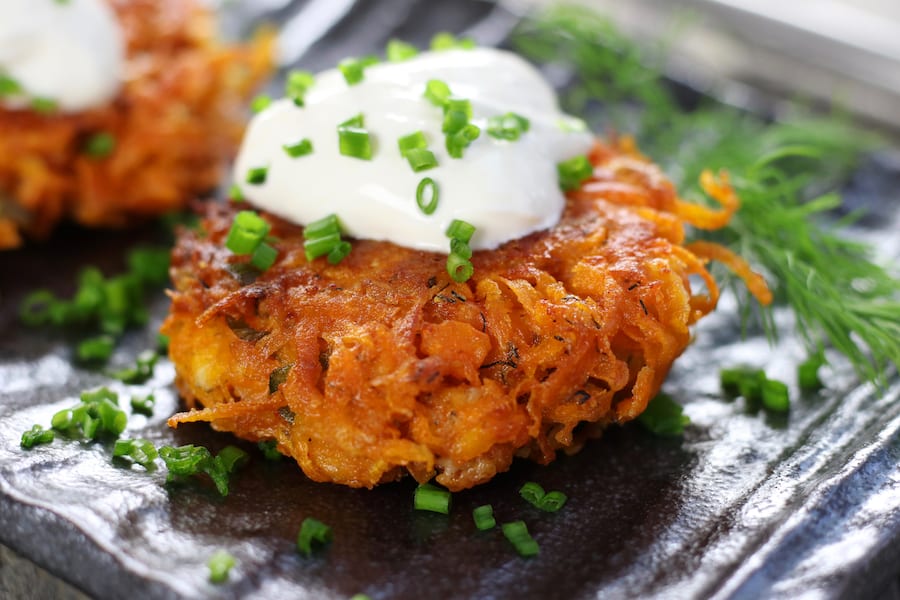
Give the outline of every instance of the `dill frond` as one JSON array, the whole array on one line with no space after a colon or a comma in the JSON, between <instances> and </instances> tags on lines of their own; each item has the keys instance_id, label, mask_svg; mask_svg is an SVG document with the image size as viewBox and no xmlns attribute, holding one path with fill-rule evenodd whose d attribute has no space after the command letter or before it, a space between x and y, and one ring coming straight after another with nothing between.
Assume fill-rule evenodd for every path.
<instances>
[{"instance_id":1,"label":"dill frond","mask_svg":"<svg viewBox=\"0 0 900 600\"><path fill-rule=\"evenodd\" d=\"M881 383L887 365L900 366L900 279L873 261L873 248L845 236L843 230L848 221L834 216L842 201L834 191L844 184L864 154L877 146L878 139L836 116L796 118L786 122L770 122L706 98L687 106L679 97L677 88L664 81L657 66L663 62L664 48L643 49L620 33L609 20L586 8L558 7L522 23L511 38L518 52L540 64L572 68L573 83L562 91L562 107L583 116L602 130L628 133L637 139L640 149L660 164L686 199L705 202L698 180L703 169L727 170L743 205L728 227L716 232L690 232L729 246L766 274L778 300L793 309L798 333L812 354L829 345L846 356L863 379ZM769 310L742 310L743 315L755 314L770 338L778 335ZM752 304L745 291L738 299L744 308Z\"/></svg>"}]
</instances>

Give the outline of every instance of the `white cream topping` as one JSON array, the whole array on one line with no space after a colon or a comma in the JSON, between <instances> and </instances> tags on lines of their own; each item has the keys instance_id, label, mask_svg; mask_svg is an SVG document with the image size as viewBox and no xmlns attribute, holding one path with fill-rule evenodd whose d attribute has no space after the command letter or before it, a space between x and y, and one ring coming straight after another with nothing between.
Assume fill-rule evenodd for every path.
<instances>
[{"instance_id":1,"label":"white cream topping","mask_svg":"<svg viewBox=\"0 0 900 600\"><path fill-rule=\"evenodd\" d=\"M0 0L0 75L12 79L21 87L22 93L0 98L0 103L13 108L27 107L34 99L50 100L62 111L77 112L101 105L110 100L118 92L124 74L125 50L121 28L110 6L103 0Z\"/></svg>"},{"instance_id":2,"label":"white cream topping","mask_svg":"<svg viewBox=\"0 0 900 600\"><path fill-rule=\"evenodd\" d=\"M424 53L405 62L376 64L367 68L363 82L350 87L337 69L318 74L302 108L287 99L276 101L252 119L236 163L235 180L254 205L303 225L335 212L346 234L353 237L387 241L417 249L448 253L450 245L444 232L453 219L461 219L477 227L470 244L473 249L492 249L507 241L553 226L560 218L565 200L558 183L557 163L589 151L593 137L585 131L566 131L559 122L567 117L558 110L555 93L535 68L511 52L487 48ZM481 134L458 159L450 157L445 147L442 110L423 97L427 80L438 79L448 84L454 96L472 101L473 123L481 128ZM361 113L375 144L371 161L340 155L337 125ZM397 138L422 130L439 166L416 174L398 149ZM499 140L487 134L487 118L514 112L530 120L530 128L516 141ZM439 190L438 209L426 216L416 204L416 187L425 176L434 180ZM312 140L313 153L292 159L281 147L306 138ZM246 183L248 169L267 165L267 180L259 186Z\"/></svg>"}]
</instances>

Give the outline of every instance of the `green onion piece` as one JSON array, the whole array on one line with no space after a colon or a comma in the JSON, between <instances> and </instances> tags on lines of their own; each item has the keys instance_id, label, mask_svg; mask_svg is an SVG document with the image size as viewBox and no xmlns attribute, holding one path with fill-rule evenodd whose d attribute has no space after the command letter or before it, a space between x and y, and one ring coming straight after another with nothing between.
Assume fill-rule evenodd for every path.
<instances>
[{"instance_id":1,"label":"green onion piece","mask_svg":"<svg viewBox=\"0 0 900 600\"><path fill-rule=\"evenodd\" d=\"M528 502L536 507L538 507L546 494L543 488L535 482L527 482L520 488L519 492L520 496Z\"/></svg>"},{"instance_id":2,"label":"green onion piece","mask_svg":"<svg viewBox=\"0 0 900 600\"><path fill-rule=\"evenodd\" d=\"M208 560L207 565L209 572L209 580L213 583L222 583L228 580L230 570L236 565L236 559L225 550L218 550Z\"/></svg>"},{"instance_id":3,"label":"green onion piece","mask_svg":"<svg viewBox=\"0 0 900 600\"><path fill-rule=\"evenodd\" d=\"M513 141L518 140L522 133L527 132L530 127L530 120L515 113L509 112L504 115L500 115L492 117L488 120L487 133L493 137L506 140Z\"/></svg>"},{"instance_id":4,"label":"green onion piece","mask_svg":"<svg viewBox=\"0 0 900 600\"><path fill-rule=\"evenodd\" d=\"M228 195L229 199L235 202L241 202L245 200L245 197L240 187L237 183L233 183L229 189Z\"/></svg>"},{"instance_id":5,"label":"green onion piece","mask_svg":"<svg viewBox=\"0 0 900 600\"><path fill-rule=\"evenodd\" d=\"M103 158L108 156L114 151L116 144L116 138L111 134L107 132L100 132L88 138L83 148L84 153L94 158Z\"/></svg>"},{"instance_id":6,"label":"green onion piece","mask_svg":"<svg viewBox=\"0 0 900 600\"><path fill-rule=\"evenodd\" d=\"M787 412L790 408L790 404L789 393L787 385L779 381L770 379L766 379L762 385L762 404L768 410L775 412Z\"/></svg>"},{"instance_id":7,"label":"green onion piece","mask_svg":"<svg viewBox=\"0 0 900 600\"><path fill-rule=\"evenodd\" d=\"M158 332L157 337L157 347L156 349L159 354L165 355L168 351L170 340L168 336Z\"/></svg>"},{"instance_id":8,"label":"green onion piece","mask_svg":"<svg viewBox=\"0 0 900 600\"><path fill-rule=\"evenodd\" d=\"M452 238L450 241L451 254L455 254L461 258L467 260L471 259L473 252L468 243L456 238Z\"/></svg>"},{"instance_id":9,"label":"green onion piece","mask_svg":"<svg viewBox=\"0 0 900 600\"><path fill-rule=\"evenodd\" d=\"M387 60L390 62L401 62L417 56L419 52L415 46L397 39L392 38L388 41L385 52Z\"/></svg>"},{"instance_id":10,"label":"green onion piece","mask_svg":"<svg viewBox=\"0 0 900 600\"><path fill-rule=\"evenodd\" d=\"M51 322L51 311L53 306L60 302L53 293L46 289L42 289L29 293L20 304L19 315L20 320L27 326L38 326Z\"/></svg>"},{"instance_id":11,"label":"green onion piece","mask_svg":"<svg viewBox=\"0 0 900 600\"><path fill-rule=\"evenodd\" d=\"M111 356L115 346L115 340L112 336L103 334L98 336L86 339L79 343L77 347L76 354L79 361L87 362L106 361Z\"/></svg>"},{"instance_id":12,"label":"green onion piece","mask_svg":"<svg viewBox=\"0 0 900 600\"><path fill-rule=\"evenodd\" d=\"M107 432L112 434L117 437L123 432L127 425L127 415L109 400L105 400L97 404L97 412L100 422L100 432Z\"/></svg>"},{"instance_id":13,"label":"green onion piece","mask_svg":"<svg viewBox=\"0 0 900 600\"><path fill-rule=\"evenodd\" d=\"M457 132L447 136L446 141L446 148L451 157L456 158L462 158L464 149L468 147L472 142L480 136L480 128L472 124L467 124Z\"/></svg>"},{"instance_id":14,"label":"green onion piece","mask_svg":"<svg viewBox=\"0 0 900 600\"><path fill-rule=\"evenodd\" d=\"M401 156L405 157L410 150L427 148L427 142L423 132L421 131L417 131L399 138L398 141L398 146Z\"/></svg>"},{"instance_id":15,"label":"green onion piece","mask_svg":"<svg viewBox=\"0 0 900 600\"><path fill-rule=\"evenodd\" d=\"M267 178L268 170L268 166L261 166L248 169L246 177L246 183L254 185L261 185L265 183Z\"/></svg>"},{"instance_id":16,"label":"green onion piece","mask_svg":"<svg viewBox=\"0 0 900 600\"><path fill-rule=\"evenodd\" d=\"M298 534L297 545L299 551L308 557L313 554L313 544L324 545L330 542L332 538L332 532L331 528L315 518L308 517L301 523L301 528Z\"/></svg>"},{"instance_id":17,"label":"green onion piece","mask_svg":"<svg viewBox=\"0 0 900 600\"><path fill-rule=\"evenodd\" d=\"M821 388L823 385L819 375L819 369L824 365L825 361L823 354L816 354L797 366L797 373L798 385L803 390L815 390Z\"/></svg>"},{"instance_id":18,"label":"green onion piece","mask_svg":"<svg viewBox=\"0 0 900 600\"><path fill-rule=\"evenodd\" d=\"M265 440L258 442L258 447L263 454L266 460L271 461L280 461L284 455L277 449L277 440Z\"/></svg>"},{"instance_id":19,"label":"green onion piece","mask_svg":"<svg viewBox=\"0 0 900 600\"><path fill-rule=\"evenodd\" d=\"M83 391L80 395L80 400L86 404L94 402L99 402L108 401L118 406L118 394L106 387L101 387L94 390Z\"/></svg>"},{"instance_id":20,"label":"green onion piece","mask_svg":"<svg viewBox=\"0 0 900 600\"><path fill-rule=\"evenodd\" d=\"M353 126L346 126L342 124L338 129L339 143L339 150L342 155L365 160L371 160L373 151L371 139L369 133L364 129Z\"/></svg>"},{"instance_id":21,"label":"green onion piece","mask_svg":"<svg viewBox=\"0 0 900 600\"><path fill-rule=\"evenodd\" d=\"M563 492L557 491L551 491L546 494L537 505L538 508L547 512L557 512L564 506L567 501L567 497Z\"/></svg>"},{"instance_id":22,"label":"green onion piece","mask_svg":"<svg viewBox=\"0 0 900 600\"><path fill-rule=\"evenodd\" d=\"M285 95L293 101L295 105L300 107L304 106L304 101L305 95L315 82L314 75L307 71L295 70L288 73L285 85Z\"/></svg>"},{"instance_id":23,"label":"green onion piece","mask_svg":"<svg viewBox=\"0 0 900 600\"><path fill-rule=\"evenodd\" d=\"M130 272L141 281L157 285L161 285L167 283L170 261L170 250L166 248L138 248L131 251L127 258ZM82 280L82 287L91 285L89 281ZM103 279L101 275L97 272L98 280ZM99 288L99 281L97 287Z\"/></svg>"},{"instance_id":24,"label":"green onion piece","mask_svg":"<svg viewBox=\"0 0 900 600\"><path fill-rule=\"evenodd\" d=\"M593 175L593 166L590 162L587 156L581 155L557 164L557 169L560 187L565 191L571 191L578 188L582 183Z\"/></svg>"},{"instance_id":25,"label":"green onion piece","mask_svg":"<svg viewBox=\"0 0 900 600\"><path fill-rule=\"evenodd\" d=\"M14 79L6 75L0 74L0 98L15 95L21 93L22 91L21 85Z\"/></svg>"},{"instance_id":26,"label":"green onion piece","mask_svg":"<svg viewBox=\"0 0 900 600\"><path fill-rule=\"evenodd\" d=\"M647 407L637 420L641 425L656 435L669 436L682 435L685 426L690 423L689 417L683 414L683 408L668 395L660 393L649 402Z\"/></svg>"},{"instance_id":27,"label":"green onion piece","mask_svg":"<svg viewBox=\"0 0 900 600\"><path fill-rule=\"evenodd\" d=\"M307 138L305 138L295 143L282 145L282 147L289 157L297 158L313 153L313 146L311 140Z\"/></svg>"},{"instance_id":28,"label":"green onion piece","mask_svg":"<svg viewBox=\"0 0 900 600\"><path fill-rule=\"evenodd\" d=\"M496 524L496 521L493 515L493 509L491 504L475 507L472 514L475 525L477 529L482 531L494 528Z\"/></svg>"},{"instance_id":29,"label":"green onion piece","mask_svg":"<svg viewBox=\"0 0 900 600\"><path fill-rule=\"evenodd\" d=\"M152 416L155 405L155 398L153 394L148 394L143 396L132 396L130 400L130 405L134 413L142 414L146 416Z\"/></svg>"},{"instance_id":30,"label":"green onion piece","mask_svg":"<svg viewBox=\"0 0 900 600\"><path fill-rule=\"evenodd\" d=\"M352 596L350 600L371 600L369 596L365 594L360 593L353 596Z\"/></svg>"},{"instance_id":31,"label":"green onion piece","mask_svg":"<svg viewBox=\"0 0 900 600\"><path fill-rule=\"evenodd\" d=\"M307 224L304 228L303 234L305 239L310 239L322 237L327 235L340 233L340 223L336 214L331 214L327 216Z\"/></svg>"},{"instance_id":32,"label":"green onion piece","mask_svg":"<svg viewBox=\"0 0 900 600\"><path fill-rule=\"evenodd\" d=\"M449 97L444 104L444 108L446 112L454 111L464 113L467 123L473 116L473 111L470 100L462 98Z\"/></svg>"},{"instance_id":33,"label":"green onion piece","mask_svg":"<svg viewBox=\"0 0 900 600\"><path fill-rule=\"evenodd\" d=\"M158 359L158 355L154 349L148 349L140 353L136 358L135 365L115 372L110 375L128 384L137 384L142 383L148 380L152 377L155 365Z\"/></svg>"},{"instance_id":34,"label":"green onion piece","mask_svg":"<svg viewBox=\"0 0 900 600\"><path fill-rule=\"evenodd\" d=\"M150 469L158 455L158 453L153 443L145 439L120 439L115 442L113 450L113 458L128 458L133 462L142 466L146 469Z\"/></svg>"},{"instance_id":35,"label":"green onion piece","mask_svg":"<svg viewBox=\"0 0 900 600\"><path fill-rule=\"evenodd\" d=\"M364 80L364 70L367 65L366 65L364 60L353 58L345 58L338 63L338 68L341 72L347 84L351 86L356 85Z\"/></svg>"},{"instance_id":36,"label":"green onion piece","mask_svg":"<svg viewBox=\"0 0 900 600\"><path fill-rule=\"evenodd\" d=\"M252 265L261 271L267 271L275 262L279 251L274 247L264 241L253 252L250 262Z\"/></svg>"},{"instance_id":37,"label":"green onion piece","mask_svg":"<svg viewBox=\"0 0 900 600\"><path fill-rule=\"evenodd\" d=\"M238 467L246 463L250 456L244 450L232 445L228 445L221 450L217 455L215 460L220 463L226 472L231 473Z\"/></svg>"},{"instance_id":38,"label":"green onion piece","mask_svg":"<svg viewBox=\"0 0 900 600\"><path fill-rule=\"evenodd\" d=\"M562 117L557 121L557 127L562 131L568 133L579 133L586 132L588 129L587 124L581 119L575 117L568 116Z\"/></svg>"},{"instance_id":39,"label":"green onion piece","mask_svg":"<svg viewBox=\"0 0 900 600\"><path fill-rule=\"evenodd\" d=\"M272 100L270 96L266 94L260 94L255 97L251 102L250 107L252 113L257 114L261 112L270 106L272 102Z\"/></svg>"},{"instance_id":40,"label":"green onion piece","mask_svg":"<svg viewBox=\"0 0 900 600\"><path fill-rule=\"evenodd\" d=\"M236 468L243 465L248 459L248 454L241 449L234 446L225 446L213 460L204 462L199 468L211 478L221 496L227 496L229 492L229 483L230 477Z\"/></svg>"},{"instance_id":41,"label":"green onion piece","mask_svg":"<svg viewBox=\"0 0 900 600\"><path fill-rule=\"evenodd\" d=\"M161 446L158 451L159 456L164 462L168 470L167 481L173 481L180 477L184 477L196 475L202 472L212 460L209 450L202 446L189 445L177 446Z\"/></svg>"},{"instance_id":42,"label":"green onion piece","mask_svg":"<svg viewBox=\"0 0 900 600\"><path fill-rule=\"evenodd\" d=\"M38 113L45 114L50 114L56 112L58 106L56 101L52 99L39 97L32 99L30 105L32 110Z\"/></svg>"},{"instance_id":43,"label":"green onion piece","mask_svg":"<svg viewBox=\"0 0 900 600\"><path fill-rule=\"evenodd\" d=\"M419 183L416 190L416 199L417 205L424 214L429 215L433 214L438 207L439 199L439 189L436 183L431 177L425 177Z\"/></svg>"},{"instance_id":44,"label":"green onion piece","mask_svg":"<svg viewBox=\"0 0 900 600\"><path fill-rule=\"evenodd\" d=\"M468 50L476 47L474 40L470 38L457 38L452 33L446 32L439 32L432 37L430 45L430 49L434 51L444 51L454 49L464 49Z\"/></svg>"},{"instance_id":45,"label":"green onion piece","mask_svg":"<svg viewBox=\"0 0 900 600\"><path fill-rule=\"evenodd\" d=\"M470 279L474 272L474 267L470 261L455 254L449 254L448 257L446 267L448 273L455 282L460 283L464 283Z\"/></svg>"},{"instance_id":46,"label":"green onion piece","mask_svg":"<svg viewBox=\"0 0 900 600\"><path fill-rule=\"evenodd\" d=\"M427 484L420 484L416 489L414 496L414 509L435 512L445 514L449 514L451 503L451 493L434 485L426 483Z\"/></svg>"},{"instance_id":47,"label":"green onion piece","mask_svg":"<svg viewBox=\"0 0 900 600\"><path fill-rule=\"evenodd\" d=\"M341 241L328 252L327 259L330 264L335 265L339 263L348 256L352 248L350 243L345 241Z\"/></svg>"},{"instance_id":48,"label":"green onion piece","mask_svg":"<svg viewBox=\"0 0 900 600\"><path fill-rule=\"evenodd\" d=\"M424 93L424 97L437 107L444 107L451 96L451 91L449 87L443 80L431 79L426 84Z\"/></svg>"},{"instance_id":49,"label":"green onion piece","mask_svg":"<svg viewBox=\"0 0 900 600\"><path fill-rule=\"evenodd\" d=\"M339 124L339 128L345 127L354 128L365 128L365 118L363 113L360 113L352 117Z\"/></svg>"},{"instance_id":50,"label":"green onion piece","mask_svg":"<svg viewBox=\"0 0 900 600\"><path fill-rule=\"evenodd\" d=\"M225 246L234 253L240 255L252 254L255 249L259 246L272 227L254 211L240 211L235 216L230 230L226 239Z\"/></svg>"},{"instance_id":51,"label":"green onion piece","mask_svg":"<svg viewBox=\"0 0 900 600\"><path fill-rule=\"evenodd\" d=\"M65 431L72 427L74 420L73 409L64 409L54 414L51 420L51 427L56 430L61 431Z\"/></svg>"},{"instance_id":52,"label":"green onion piece","mask_svg":"<svg viewBox=\"0 0 900 600\"><path fill-rule=\"evenodd\" d=\"M467 243L470 241L476 229L476 227L465 221L457 219L454 219L448 227L445 233L446 236L452 239L457 239Z\"/></svg>"},{"instance_id":53,"label":"green onion piece","mask_svg":"<svg viewBox=\"0 0 900 600\"><path fill-rule=\"evenodd\" d=\"M331 234L321 237L304 240L304 249L307 260L312 261L321 256L327 255L341 243L340 234Z\"/></svg>"},{"instance_id":54,"label":"green onion piece","mask_svg":"<svg viewBox=\"0 0 900 600\"><path fill-rule=\"evenodd\" d=\"M53 441L55 437L55 432L51 429L46 431L40 424L35 424L30 430L23 432L20 443L20 446L25 449L30 449L36 445L49 443Z\"/></svg>"},{"instance_id":55,"label":"green onion piece","mask_svg":"<svg viewBox=\"0 0 900 600\"><path fill-rule=\"evenodd\" d=\"M405 155L410 165L414 172L419 172L433 168L439 165L434 154L430 151L426 149L420 149L416 148L407 151Z\"/></svg>"},{"instance_id":56,"label":"green onion piece","mask_svg":"<svg viewBox=\"0 0 900 600\"><path fill-rule=\"evenodd\" d=\"M501 526L502 532L509 542L510 541L520 556L527 557L539 554L539 547L536 541L529 534L526 524L522 521L513 521L515 522L506 523Z\"/></svg>"}]
</instances>

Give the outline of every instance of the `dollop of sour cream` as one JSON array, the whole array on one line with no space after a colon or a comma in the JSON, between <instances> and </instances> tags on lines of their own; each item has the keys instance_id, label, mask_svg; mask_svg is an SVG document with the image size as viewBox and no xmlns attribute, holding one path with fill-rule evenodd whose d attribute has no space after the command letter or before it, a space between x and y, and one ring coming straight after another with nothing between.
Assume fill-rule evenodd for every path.
<instances>
[{"instance_id":1,"label":"dollop of sour cream","mask_svg":"<svg viewBox=\"0 0 900 600\"><path fill-rule=\"evenodd\" d=\"M21 91L2 95L0 102L11 108L23 108L38 99L52 102L59 111L77 112L101 105L110 100L119 90L124 75L125 47L121 28L110 6L103 0L0 0L0 76L15 83Z\"/></svg>"},{"instance_id":2,"label":"dollop of sour cream","mask_svg":"<svg viewBox=\"0 0 900 600\"><path fill-rule=\"evenodd\" d=\"M257 206L301 225L334 213L339 217L344 233L352 237L388 241L410 248L448 253L447 227L456 218L476 226L470 245L473 249L493 249L506 242L555 225L566 203L558 182L557 163L589 151L593 141L577 120L560 113L554 91L535 68L511 52L488 48L423 53L404 62L380 63L366 68L363 81L351 87L337 69L319 73L301 108L288 99L277 100L253 118L236 162L235 179L246 197ZM442 110L423 96L427 81L435 79L448 83L453 96L470 100L473 114L470 122L481 128L481 135L464 150L462 158L452 158L446 150ZM361 113L374 144L371 161L342 155L339 150L338 125ZM399 151L397 139L421 130L439 166L416 173ZM487 133L487 119L512 112L529 119L529 128L515 141L496 139ZM423 177L430 177L438 187L439 201L435 213L426 216L416 203L416 189ZM313 152L294 159L281 148L303 139L312 140ZM268 167L266 181L255 186L246 182L246 173L257 167Z\"/></svg>"}]
</instances>

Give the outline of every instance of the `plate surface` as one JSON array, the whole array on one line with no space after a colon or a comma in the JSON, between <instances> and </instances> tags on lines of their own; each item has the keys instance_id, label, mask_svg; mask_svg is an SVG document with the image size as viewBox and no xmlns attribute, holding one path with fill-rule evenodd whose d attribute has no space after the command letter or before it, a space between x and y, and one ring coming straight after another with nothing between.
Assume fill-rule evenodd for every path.
<instances>
[{"instance_id":1,"label":"plate surface","mask_svg":"<svg viewBox=\"0 0 900 600\"><path fill-rule=\"evenodd\" d=\"M78 269L93 263L111 274L121 269L123 252L155 233L102 233L68 229L46 244L0 255L0 542L93 597L190 598L347 598L359 592L375 598L461 598L714 597L719 598L858 597L883 593L899 569L900 536L900 381L894 372L883 391L861 386L839 358L824 372L825 390L805 396L792 387L793 406L789 417L773 417L723 399L718 387L718 369L746 362L766 369L770 376L793 382L795 364L806 357L799 341L788 337L772 347L759 335L741 339L735 305L726 295L717 311L697 327L697 340L675 366L665 389L681 403L693 421L683 438L656 438L635 425L612 429L579 453L544 468L524 461L483 487L456 494L450 516L412 511L412 481L359 490L308 481L291 461L268 462L249 444L251 461L236 478L226 499L203 485L167 486L164 472L114 466L108 445L63 441L24 452L18 445L21 433L35 423L48 424L53 413L74 403L81 390L111 383L108 377L72 363L72 344L78 334L22 328L15 315L20 299L40 286L70 293ZM359 2L352 13L339 13L329 1L292 3L275 14L287 24L296 10L321 19L321 31L307 40L302 65L315 70L346 56L375 52L393 35L424 45L434 31L474 29L482 42L499 42L515 19L482 2ZM865 220L857 233L892 258L898 258L896 189L900 189L900 165L878 155L862 167L847 191L849 204L872 207L880 217ZM152 380L141 386L111 385L125 397L153 390L158 400L153 418L131 417L126 435L165 444L203 444L215 451L236 440L197 424L170 430L163 421L178 408L171 364L162 360ZM471 522L471 509L490 502L500 522L523 519L542 549L536 558L520 559L497 530L478 533ZM153 300L151 326L126 335L111 363L126 364L152 344L168 304L161 291ZM296 532L308 515L332 525L335 540L325 551L306 559L295 552ZM516 490L529 479L570 495L563 511L550 515L528 507ZM206 561L215 550L225 548L240 561L226 585L208 584ZM232 27L259 19L262 2L229 8L224 22ZM791 315L778 312L777 319L789 328Z\"/></svg>"}]
</instances>

